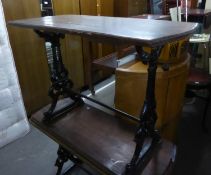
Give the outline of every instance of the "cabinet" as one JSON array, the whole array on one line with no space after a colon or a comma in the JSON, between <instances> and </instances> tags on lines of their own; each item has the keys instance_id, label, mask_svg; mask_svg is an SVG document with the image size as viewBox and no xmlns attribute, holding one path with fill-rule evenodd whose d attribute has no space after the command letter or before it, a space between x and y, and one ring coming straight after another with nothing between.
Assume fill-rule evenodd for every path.
<instances>
[{"instance_id":1,"label":"cabinet","mask_svg":"<svg viewBox=\"0 0 211 175\"><path fill-rule=\"evenodd\" d=\"M148 0L114 0L114 15L120 17L134 16L142 14L144 14L148 13Z\"/></svg>"}]
</instances>

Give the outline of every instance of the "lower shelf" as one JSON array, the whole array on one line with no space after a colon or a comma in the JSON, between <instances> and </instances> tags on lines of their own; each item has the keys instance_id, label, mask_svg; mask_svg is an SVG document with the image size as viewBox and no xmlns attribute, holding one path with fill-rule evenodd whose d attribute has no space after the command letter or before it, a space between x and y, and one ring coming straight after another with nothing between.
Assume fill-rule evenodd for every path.
<instances>
[{"instance_id":1,"label":"lower shelf","mask_svg":"<svg viewBox=\"0 0 211 175\"><path fill-rule=\"evenodd\" d=\"M83 104L55 121L47 124L42 121L43 117L43 112L46 108L43 109L31 116L31 123L40 130L54 140L60 145L67 149L71 154L75 155L86 164L93 168L101 174L116 175L121 175L124 173L126 164L130 162L135 148L134 135L137 128L137 124L128 121L116 116L110 115L87 104ZM172 163L175 157L176 147L172 144L164 140L162 142L153 154L152 158L140 174L147 175L160 175L167 171L170 163ZM144 151L148 145L146 144L143 150Z\"/></svg>"}]
</instances>

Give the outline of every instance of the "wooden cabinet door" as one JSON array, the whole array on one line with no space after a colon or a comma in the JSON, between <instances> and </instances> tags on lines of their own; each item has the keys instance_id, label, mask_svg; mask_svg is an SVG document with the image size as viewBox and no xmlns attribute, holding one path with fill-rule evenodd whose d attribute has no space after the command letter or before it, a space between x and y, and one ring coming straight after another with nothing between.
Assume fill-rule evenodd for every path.
<instances>
[{"instance_id":1,"label":"wooden cabinet door","mask_svg":"<svg viewBox=\"0 0 211 175\"><path fill-rule=\"evenodd\" d=\"M74 89L80 89L83 85L84 87L84 69L83 60L82 45L82 41L81 37L74 35L66 35L64 40L61 41L63 60L65 64L65 65L69 72L69 77L70 77L74 84ZM74 14L80 14L80 1L78 0L53 0L53 7L54 13L55 15Z\"/></svg>"},{"instance_id":2,"label":"wooden cabinet door","mask_svg":"<svg viewBox=\"0 0 211 175\"><path fill-rule=\"evenodd\" d=\"M150 0L114 0L114 15L118 17L124 17L140 15L146 13L144 14L148 13L148 1Z\"/></svg>"},{"instance_id":3,"label":"wooden cabinet door","mask_svg":"<svg viewBox=\"0 0 211 175\"><path fill-rule=\"evenodd\" d=\"M13 53L18 75L19 80L24 102L26 109L28 115L45 105L49 102L48 94L49 82L47 63L47 60L45 54L44 43L43 39L39 38L31 29L15 28L17 27L8 26L9 37ZM19 19L36 17L40 17L40 5L38 0L2 0L2 2L5 14L6 22L13 20Z\"/></svg>"},{"instance_id":4,"label":"wooden cabinet door","mask_svg":"<svg viewBox=\"0 0 211 175\"><path fill-rule=\"evenodd\" d=\"M134 16L144 14L146 14L148 10L147 9L147 0L128 0L128 16Z\"/></svg>"}]
</instances>

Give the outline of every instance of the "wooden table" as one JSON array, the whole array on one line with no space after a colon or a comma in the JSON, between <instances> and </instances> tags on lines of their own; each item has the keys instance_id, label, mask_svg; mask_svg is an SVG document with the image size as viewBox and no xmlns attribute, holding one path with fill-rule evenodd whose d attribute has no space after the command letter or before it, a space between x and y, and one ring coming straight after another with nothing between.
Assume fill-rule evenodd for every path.
<instances>
[{"instance_id":1,"label":"wooden table","mask_svg":"<svg viewBox=\"0 0 211 175\"><path fill-rule=\"evenodd\" d=\"M187 14L188 20L188 22L195 22L202 23L204 26L204 28L209 28L209 27L211 23L211 9L209 10L208 8L207 10L201 9L187 9L187 13L186 14L186 9L182 9L181 11L184 16Z\"/></svg>"},{"instance_id":2,"label":"wooden table","mask_svg":"<svg viewBox=\"0 0 211 175\"><path fill-rule=\"evenodd\" d=\"M193 33L197 25L193 23L181 23L166 21L162 21L139 19L90 16L66 15L59 16L29 19L10 22L9 24L21 27L32 28L41 37L47 42L51 43L52 55L48 57L48 62L52 84L49 90L49 94L52 99L52 103L49 108L39 111L32 116L31 123L57 142L60 146L56 163L58 167L58 174L60 174L63 164L69 159L76 163L77 165L83 162L102 174L116 175L125 174L129 175L152 174L167 174L170 166L175 157L175 146L167 141L162 141L158 133L154 128L157 117L156 111L155 90L155 80L157 65L157 60L159 56L163 45L171 41L177 40L188 36ZM68 73L62 60L60 45L59 41L63 38L66 33L79 35L97 42L106 42L118 45L127 43L134 45L140 51L143 46L151 47L151 53L145 54L149 66L148 73L148 79L145 103L139 119L124 113L76 92L72 91L73 83L68 77ZM83 97L114 112L113 114L108 114L85 103ZM70 97L67 106L65 102L57 101L61 97ZM43 114L42 111L48 111Z\"/></svg>"}]
</instances>

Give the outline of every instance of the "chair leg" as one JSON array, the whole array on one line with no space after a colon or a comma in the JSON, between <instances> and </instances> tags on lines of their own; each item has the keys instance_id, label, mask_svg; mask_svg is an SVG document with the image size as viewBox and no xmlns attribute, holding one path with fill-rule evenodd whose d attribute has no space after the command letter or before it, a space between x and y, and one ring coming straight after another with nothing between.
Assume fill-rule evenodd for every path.
<instances>
[{"instance_id":1,"label":"chair leg","mask_svg":"<svg viewBox=\"0 0 211 175\"><path fill-rule=\"evenodd\" d=\"M206 120L208 108L211 101L211 89L209 89L209 95L206 101L205 107L202 120L202 127L205 132L208 132L208 128L206 126Z\"/></svg>"}]
</instances>

